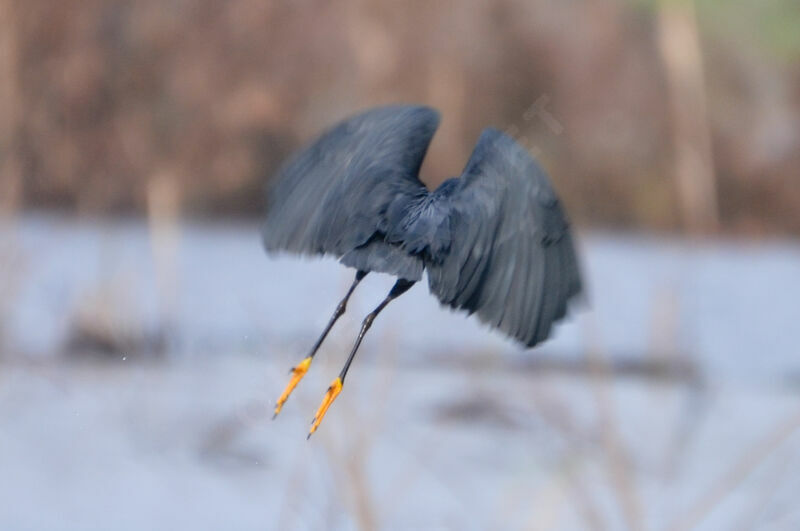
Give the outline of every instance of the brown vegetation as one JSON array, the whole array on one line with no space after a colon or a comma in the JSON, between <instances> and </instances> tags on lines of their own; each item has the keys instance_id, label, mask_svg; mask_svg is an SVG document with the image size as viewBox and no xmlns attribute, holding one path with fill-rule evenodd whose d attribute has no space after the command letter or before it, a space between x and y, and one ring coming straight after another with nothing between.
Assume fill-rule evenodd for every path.
<instances>
[{"instance_id":1,"label":"brown vegetation","mask_svg":"<svg viewBox=\"0 0 800 531\"><path fill-rule=\"evenodd\" d=\"M428 103L443 110L444 120L424 170L431 186L460 170L482 126L489 124L511 131L544 161L578 223L674 230L692 226L684 183L712 177L700 192L715 194L691 209L717 208L720 227L729 232L800 232L800 188L796 182L800 157L800 61L790 38L770 42L748 2L729 2L697 12L700 57L695 57L687 87L681 84L681 48L670 48L670 2L616 1L554 2L514 0L398 3L234 0L230 1L0 0L0 203L7 208L55 206L77 212L108 213L145 210L151 183L173 183L185 211L204 214L260 212L262 185L287 153L331 122L359 108L383 102L411 101ZM712 160L691 162L695 136L707 144ZM691 131L693 123L707 124L708 136ZM787 7L785 17L797 16L796 8ZM707 117L691 116L698 107Z\"/></svg>"}]
</instances>

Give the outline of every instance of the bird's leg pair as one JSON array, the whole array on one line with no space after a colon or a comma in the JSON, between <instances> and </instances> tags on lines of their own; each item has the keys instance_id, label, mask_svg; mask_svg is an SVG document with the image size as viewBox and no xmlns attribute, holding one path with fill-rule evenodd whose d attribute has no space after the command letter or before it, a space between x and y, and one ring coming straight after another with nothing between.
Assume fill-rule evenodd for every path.
<instances>
[{"instance_id":1,"label":"bird's leg pair","mask_svg":"<svg viewBox=\"0 0 800 531\"><path fill-rule=\"evenodd\" d=\"M370 313L365 317L354 345L339 375L330 385L323 400L312 421L309 437L316 431L328 409L341 391L345 377L363 338L377 315L394 299L406 292L415 282L399 278L386 298ZM338 306L320 337L314 345L310 354L289 372L293 375L277 402L273 418L277 416L288 397L308 370L312 360L317 351L336 321L345 312L347 301L360 281L366 276L367 272L363 271L358 271L352 285Z\"/></svg>"},{"instance_id":2,"label":"bird's leg pair","mask_svg":"<svg viewBox=\"0 0 800 531\"><path fill-rule=\"evenodd\" d=\"M311 353L297 365L290 370L291 378L283 392L277 400L274 412L273 419L279 414L284 404L291 393L308 370L315 354L339 317L345 313L348 300L361 280L366 276L367 272L362 271L358 271L354 280L351 286L344 297L339 303L326 327L312 348Z\"/></svg>"}]
</instances>

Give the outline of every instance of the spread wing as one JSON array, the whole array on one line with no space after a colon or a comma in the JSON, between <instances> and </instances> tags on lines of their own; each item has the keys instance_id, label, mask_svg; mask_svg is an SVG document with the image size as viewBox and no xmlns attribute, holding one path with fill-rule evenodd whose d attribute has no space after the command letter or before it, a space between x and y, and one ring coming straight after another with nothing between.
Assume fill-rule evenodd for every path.
<instances>
[{"instance_id":1,"label":"spread wing","mask_svg":"<svg viewBox=\"0 0 800 531\"><path fill-rule=\"evenodd\" d=\"M572 240L565 215L544 171L522 146L498 130L485 129L450 197L450 222L452 237L449 253L441 264L427 264L430 289L444 304L476 314L483 321L530 347L546 339L553 323L565 315L568 301L581 291L581 280Z\"/></svg>"},{"instance_id":2,"label":"spread wing","mask_svg":"<svg viewBox=\"0 0 800 531\"><path fill-rule=\"evenodd\" d=\"M268 213L263 229L263 242L268 252L281 250L303 254L329 254L339 257L368 242L382 227L384 213L391 202L401 196L414 194L426 189L417 176L431 139L439 123L439 114L431 108L420 106L387 106L371 110L342 122L324 134L307 148L299 152L281 168L268 195ZM378 261L378 254L388 250L371 245L368 257L358 256L359 260Z\"/></svg>"}]
</instances>

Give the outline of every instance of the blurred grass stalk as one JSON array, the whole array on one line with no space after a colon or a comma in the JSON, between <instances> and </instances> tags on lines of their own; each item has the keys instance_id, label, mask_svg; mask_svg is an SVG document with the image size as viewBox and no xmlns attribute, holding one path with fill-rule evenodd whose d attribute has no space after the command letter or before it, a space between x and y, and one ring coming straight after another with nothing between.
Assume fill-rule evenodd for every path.
<instances>
[{"instance_id":1,"label":"blurred grass stalk","mask_svg":"<svg viewBox=\"0 0 800 531\"><path fill-rule=\"evenodd\" d=\"M684 227L689 233L708 233L718 230L719 218L710 129L706 105L706 93L702 55L696 12L693 0L658 0L659 47L667 83L672 119L672 133L675 162L674 170Z\"/></svg>"},{"instance_id":2,"label":"blurred grass stalk","mask_svg":"<svg viewBox=\"0 0 800 531\"><path fill-rule=\"evenodd\" d=\"M687 512L665 528L670 531L688 531L698 528L714 509L718 508L728 497L735 490L741 486L750 475L770 457L800 428L800 411L796 411L778 423L764 436L757 441L741 455L739 459L716 480L704 494L700 496Z\"/></svg>"},{"instance_id":3,"label":"blurred grass stalk","mask_svg":"<svg viewBox=\"0 0 800 531\"><path fill-rule=\"evenodd\" d=\"M5 177L0 179L0 224L4 225L9 224L13 230L14 217L20 207L21 189L21 174L18 153L15 143L20 106L17 74L18 70L16 28L14 12L10 0L0 0L0 176ZM5 333L4 328L18 283L22 265L14 236L9 240L0 242L0 360L5 356ZM12 229L8 234L15 235Z\"/></svg>"},{"instance_id":4,"label":"blurred grass stalk","mask_svg":"<svg viewBox=\"0 0 800 531\"><path fill-rule=\"evenodd\" d=\"M178 284L177 269L179 238L179 221L181 198L180 189L174 175L168 171L161 171L154 174L147 184L148 227L156 277L156 284L159 296L159 325L169 348L169 335L174 328L177 308Z\"/></svg>"},{"instance_id":5,"label":"blurred grass stalk","mask_svg":"<svg viewBox=\"0 0 800 531\"><path fill-rule=\"evenodd\" d=\"M17 39L14 8L10 0L0 0L0 118L0 154L0 186L0 217L9 218L16 213L20 205L22 188L21 171L17 141L19 110L23 108L18 85L18 66Z\"/></svg>"},{"instance_id":6,"label":"blurred grass stalk","mask_svg":"<svg viewBox=\"0 0 800 531\"><path fill-rule=\"evenodd\" d=\"M590 367L589 375L593 393L597 407L597 418L600 431L600 440L603 452L604 465L607 472L614 497L627 528L636 531L645 529L643 506L639 487L637 483L631 453L626 447L618 426L617 413L613 393L615 380L606 354L603 350L599 332L596 323L591 323L589 331L592 340L586 352Z\"/></svg>"}]
</instances>

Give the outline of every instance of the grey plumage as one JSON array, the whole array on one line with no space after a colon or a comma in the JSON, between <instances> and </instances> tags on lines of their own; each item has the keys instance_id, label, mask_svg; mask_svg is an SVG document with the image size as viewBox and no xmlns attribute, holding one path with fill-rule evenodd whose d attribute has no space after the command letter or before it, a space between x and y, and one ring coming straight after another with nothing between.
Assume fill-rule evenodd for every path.
<instances>
[{"instance_id":1,"label":"grey plumage","mask_svg":"<svg viewBox=\"0 0 800 531\"><path fill-rule=\"evenodd\" d=\"M393 106L375 109L340 123L288 161L279 172L269 196L268 210L263 236L267 251L283 250L301 254L327 254L342 258L344 264L358 269L379 271L414 280L421 279L423 264L419 256L405 255L382 240L379 233L388 231L386 212L394 203L401 204L423 192L425 188L418 178L419 169L439 121L438 113L426 107Z\"/></svg>"},{"instance_id":2,"label":"grey plumage","mask_svg":"<svg viewBox=\"0 0 800 531\"><path fill-rule=\"evenodd\" d=\"M567 220L545 172L522 146L501 132L489 128L483 132L461 176L446 181L430 192L418 178L420 166L440 119L436 110L420 106L388 106L371 110L340 123L288 161L280 171L270 191L263 238L266 251L286 251L303 254L325 254L338 257L343 264L364 271L384 272L411 281L420 281L423 269L427 269L430 290L445 305L476 314L479 319L530 347L546 339L554 322L564 317L568 301L582 290L579 271Z\"/></svg>"}]
</instances>

